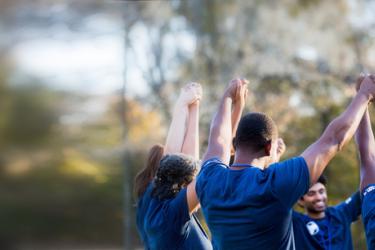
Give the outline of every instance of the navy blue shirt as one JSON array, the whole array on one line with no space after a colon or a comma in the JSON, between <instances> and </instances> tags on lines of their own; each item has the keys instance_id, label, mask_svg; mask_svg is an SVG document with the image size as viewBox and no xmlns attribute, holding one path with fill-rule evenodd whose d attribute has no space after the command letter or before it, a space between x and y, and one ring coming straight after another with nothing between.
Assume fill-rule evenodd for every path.
<instances>
[{"instance_id":1,"label":"navy blue shirt","mask_svg":"<svg viewBox=\"0 0 375 250\"><path fill-rule=\"evenodd\" d=\"M269 250L276 249L295 249L294 244L292 222L292 205L309 189L309 172L305 161L301 156L283 162L272 164L269 168L262 170L252 166L239 170L234 170L229 168L219 160L215 158L205 162L197 178L196 189L206 221L212 234L212 242L214 249L265 249Z\"/></svg>"},{"instance_id":2,"label":"navy blue shirt","mask_svg":"<svg viewBox=\"0 0 375 250\"><path fill-rule=\"evenodd\" d=\"M361 213L361 201L359 192L355 192L350 198L336 206L328 207L325 212L325 217L321 219L313 219L306 215L297 212L293 212L293 226L295 239L296 249L313 250L352 250L353 248L351 233L350 228L352 222L356 221Z\"/></svg>"},{"instance_id":3,"label":"navy blue shirt","mask_svg":"<svg viewBox=\"0 0 375 250\"><path fill-rule=\"evenodd\" d=\"M190 216L187 201L186 188L181 190L177 195L177 196L171 199L161 200L151 195L154 184L150 184L143 196L139 200L137 206L137 227L145 247L145 249L155 249L166 250L181 249L208 250L212 249L211 244L206 235L195 216Z\"/></svg>"},{"instance_id":4,"label":"navy blue shirt","mask_svg":"<svg viewBox=\"0 0 375 250\"><path fill-rule=\"evenodd\" d=\"M363 192L362 205L362 217L365 229L366 236L368 249L375 249L375 184L371 184L365 188Z\"/></svg>"}]
</instances>

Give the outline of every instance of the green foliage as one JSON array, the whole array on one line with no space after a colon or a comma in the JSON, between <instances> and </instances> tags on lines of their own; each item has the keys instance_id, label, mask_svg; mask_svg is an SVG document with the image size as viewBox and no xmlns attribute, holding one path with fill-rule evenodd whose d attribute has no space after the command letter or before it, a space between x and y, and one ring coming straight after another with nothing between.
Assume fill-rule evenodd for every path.
<instances>
[{"instance_id":1,"label":"green foliage","mask_svg":"<svg viewBox=\"0 0 375 250\"><path fill-rule=\"evenodd\" d=\"M59 113L58 113L55 93L50 91L42 85L38 84L25 84L14 86L8 86L3 84L3 90L6 95L0 115L1 127L0 126L1 143L8 147L12 145L18 147L33 146L45 142L51 134L53 127L57 122Z\"/></svg>"},{"instance_id":2,"label":"green foliage","mask_svg":"<svg viewBox=\"0 0 375 250\"><path fill-rule=\"evenodd\" d=\"M1 177L0 192L3 201L0 210L0 218L2 222L0 226L0 232L6 232L8 239L17 242L27 242L31 241L38 242L52 241L69 242L86 242L120 244L121 240L122 218L122 180L121 176L111 176L108 182L99 185L93 179L83 176L76 176L62 175L55 166L38 166L40 167L20 176L5 176ZM62 162L48 162L48 164L58 165Z\"/></svg>"}]
</instances>

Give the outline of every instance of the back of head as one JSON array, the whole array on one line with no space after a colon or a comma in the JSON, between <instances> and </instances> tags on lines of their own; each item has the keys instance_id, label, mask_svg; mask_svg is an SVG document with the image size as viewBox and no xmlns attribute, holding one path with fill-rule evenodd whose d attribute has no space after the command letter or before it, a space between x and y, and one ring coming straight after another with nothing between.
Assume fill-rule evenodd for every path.
<instances>
[{"instance_id":1,"label":"back of head","mask_svg":"<svg viewBox=\"0 0 375 250\"><path fill-rule=\"evenodd\" d=\"M155 175L159 166L160 161L164 154L164 146L159 144L155 144L149 151L145 167L139 172L135 178L134 191L136 197L138 198L143 195L144 192L146 191L147 187Z\"/></svg>"},{"instance_id":2,"label":"back of head","mask_svg":"<svg viewBox=\"0 0 375 250\"><path fill-rule=\"evenodd\" d=\"M191 157L186 155L181 154L165 155L160 162L160 165L156 173L154 187L153 192L153 196L159 198L160 200L172 198L176 196L180 190L189 184L193 179L197 170L198 162Z\"/></svg>"},{"instance_id":3,"label":"back of head","mask_svg":"<svg viewBox=\"0 0 375 250\"><path fill-rule=\"evenodd\" d=\"M278 131L275 123L270 117L263 113L259 113L253 112L254 113L249 113L242 117L239 123L237 131L233 143L235 149L240 148L244 148L252 150L253 152L257 152L263 149L269 143L274 140L278 137Z\"/></svg>"}]
</instances>

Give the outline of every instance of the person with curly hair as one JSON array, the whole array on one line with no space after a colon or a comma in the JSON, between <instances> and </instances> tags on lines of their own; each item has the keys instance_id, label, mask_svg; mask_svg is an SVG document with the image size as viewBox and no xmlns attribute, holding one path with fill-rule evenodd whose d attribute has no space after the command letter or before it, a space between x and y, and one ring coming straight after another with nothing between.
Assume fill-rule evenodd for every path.
<instances>
[{"instance_id":1,"label":"person with curly hair","mask_svg":"<svg viewBox=\"0 0 375 250\"><path fill-rule=\"evenodd\" d=\"M195 84L184 88L181 94L174 113L165 148L167 152L161 159L159 164L156 163L156 157L150 157L146 168L153 169L152 171L143 171L148 173L145 180L149 181L144 193L139 192L139 196L137 214L137 226L146 249L188 249L205 250L212 249L212 246L195 213L199 206L195 188L195 177L197 174L200 166L197 160L199 155L198 124L198 107L201 96L201 90L200 85ZM234 134L243 111L245 98L240 98L240 95L244 96L248 93L242 90L237 93L238 101L234 104L231 113L231 120ZM188 106L188 116L187 122L184 119L183 110L187 110L185 106ZM155 176L151 179L153 170L156 170ZM184 123L187 123L187 129L183 129ZM187 98L183 96L192 96L196 98Z\"/></svg>"},{"instance_id":2,"label":"person with curly hair","mask_svg":"<svg viewBox=\"0 0 375 250\"><path fill-rule=\"evenodd\" d=\"M188 83L181 91L175 107L165 146L155 145L151 148L145 167L136 177L135 184L135 192L138 198L137 209L137 227L144 245L145 249L200 249L205 250L212 249L211 243L193 211L198 207L198 203L193 186L189 185L193 180L198 170L199 144L199 133L198 129L199 117L199 106L202 94L201 84L193 83Z\"/></svg>"}]
</instances>

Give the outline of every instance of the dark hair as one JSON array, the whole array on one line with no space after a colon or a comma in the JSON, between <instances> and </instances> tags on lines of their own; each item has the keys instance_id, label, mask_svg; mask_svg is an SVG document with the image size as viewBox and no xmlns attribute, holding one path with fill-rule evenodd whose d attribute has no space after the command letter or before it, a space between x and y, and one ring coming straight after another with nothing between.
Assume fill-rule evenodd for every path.
<instances>
[{"instance_id":1,"label":"dark hair","mask_svg":"<svg viewBox=\"0 0 375 250\"><path fill-rule=\"evenodd\" d=\"M263 149L269 143L278 136L278 131L275 123L270 117L263 113L257 113L249 113L242 117L239 123L235 138L234 137L233 144L235 148L242 147L248 148L256 152Z\"/></svg>"},{"instance_id":2,"label":"dark hair","mask_svg":"<svg viewBox=\"0 0 375 250\"><path fill-rule=\"evenodd\" d=\"M192 181L194 177L195 173L197 169L197 162L191 157L181 154L174 154L172 155L167 155L162 158L154 180L154 186L152 194L153 197L156 197L161 200L172 198L176 196L180 190Z\"/></svg>"},{"instance_id":3,"label":"dark hair","mask_svg":"<svg viewBox=\"0 0 375 250\"><path fill-rule=\"evenodd\" d=\"M146 163L144 168L136 175L134 183L134 193L136 197L137 198L138 198L143 195L147 188L147 187L154 177L156 173L160 163L160 161L164 154L164 146L159 144L155 144L149 151Z\"/></svg>"},{"instance_id":4,"label":"dark hair","mask_svg":"<svg viewBox=\"0 0 375 250\"><path fill-rule=\"evenodd\" d=\"M327 180L326 176L322 174L318 179L316 183L322 183L320 184L326 185L327 184Z\"/></svg>"}]
</instances>

